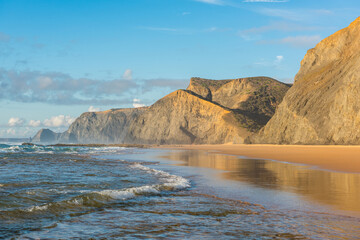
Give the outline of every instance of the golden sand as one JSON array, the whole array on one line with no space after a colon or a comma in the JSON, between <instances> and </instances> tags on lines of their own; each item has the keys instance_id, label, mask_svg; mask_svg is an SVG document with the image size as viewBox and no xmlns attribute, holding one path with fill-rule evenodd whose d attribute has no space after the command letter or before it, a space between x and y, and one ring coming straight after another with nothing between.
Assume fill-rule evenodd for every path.
<instances>
[{"instance_id":1,"label":"golden sand","mask_svg":"<svg viewBox=\"0 0 360 240\"><path fill-rule=\"evenodd\" d=\"M262 159L269 159L294 163L310 165L324 169L335 171L349 172L356 173L360 173L360 146L331 146L295 145L255 145L233 144L226 144L222 145L188 145L166 146L162 146L159 148L184 149L189 149L211 151L221 152L219 153Z\"/></svg>"}]
</instances>

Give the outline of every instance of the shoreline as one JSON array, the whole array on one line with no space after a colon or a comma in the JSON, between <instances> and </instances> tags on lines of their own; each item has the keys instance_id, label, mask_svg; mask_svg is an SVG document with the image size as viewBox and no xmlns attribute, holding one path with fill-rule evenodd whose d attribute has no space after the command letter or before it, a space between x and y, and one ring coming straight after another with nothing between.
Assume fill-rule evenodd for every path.
<instances>
[{"instance_id":1,"label":"shoreline","mask_svg":"<svg viewBox=\"0 0 360 240\"><path fill-rule=\"evenodd\" d=\"M220 145L171 145L153 146L154 148L167 149L192 150L201 150L209 152L233 155L240 157L244 157L267 160L273 160L290 163L305 165L325 170L350 173L360 173L360 146L327 145L277 145L253 144L249 145L245 144L224 144Z\"/></svg>"},{"instance_id":2,"label":"shoreline","mask_svg":"<svg viewBox=\"0 0 360 240\"><path fill-rule=\"evenodd\" d=\"M25 146L41 146L60 147L102 147L124 147L131 148L129 147L136 148L149 148L153 147L152 145L138 144L96 144L97 143L91 144L75 144L77 143L71 144L66 144L60 143L47 145L45 144L31 143L25 142L20 145Z\"/></svg>"},{"instance_id":3,"label":"shoreline","mask_svg":"<svg viewBox=\"0 0 360 240\"><path fill-rule=\"evenodd\" d=\"M47 146L72 147L124 147L169 149L192 150L202 150L211 153L218 152L216 153L225 154L256 159L269 160L305 165L325 170L349 173L360 173L360 145L286 145L264 144L215 144L193 145L180 144L168 145L136 144L53 144ZM24 143L21 145L38 145L40 144L28 143Z\"/></svg>"}]
</instances>

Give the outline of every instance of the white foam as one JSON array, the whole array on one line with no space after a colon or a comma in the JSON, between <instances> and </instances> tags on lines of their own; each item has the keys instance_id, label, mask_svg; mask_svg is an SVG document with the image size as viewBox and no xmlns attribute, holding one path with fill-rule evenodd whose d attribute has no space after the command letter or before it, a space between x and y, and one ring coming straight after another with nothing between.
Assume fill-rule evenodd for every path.
<instances>
[{"instance_id":1,"label":"white foam","mask_svg":"<svg viewBox=\"0 0 360 240\"><path fill-rule=\"evenodd\" d=\"M101 154L107 153L107 154L123 152L122 151L128 148L122 147L93 147L91 148L86 148L84 149L86 154L96 154L103 153Z\"/></svg>"},{"instance_id":2,"label":"white foam","mask_svg":"<svg viewBox=\"0 0 360 240\"><path fill-rule=\"evenodd\" d=\"M10 146L4 148L0 148L0 153L41 153L52 154L56 153L69 154L87 154L85 155L92 154L113 154L122 152L129 148L121 147L70 147L54 146L26 145L24 146L20 145L8 145Z\"/></svg>"},{"instance_id":3,"label":"white foam","mask_svg":"<svg viewBox=\"0 0 360 240\"><path fill-rule=\"evenodd\" d=\"M40 211L47 210L49 206L50 205L45 205L41 206L34 206L30 207L25 211L32 212L38 210Z\"/></svg>"},{"instance_id":4,"label":"white foam","mask_svg":"<svg viewBox=\"0 0 360 240\"><path fill-rule=\"evenodd\" d=\"M83 190L78 192L89 194L94 193L114 199L118 199L125 200L135 198L140 195L155 195L160 193L163 191L173 191L185 189L191 187L190 182L186 179L180 176L173 175L167 172L159 170L149 168L140 164L135 164L131 166L145 172L146 172L155 176L159 179L160 183L158 184L135 187L117 190L105 190L93 192L88 190ZM39 206L33 206L26 209L25 211L31 212L36 211L43 211L48 209L53 203L43 205ZM84 201L82 197L77 197L71 200L65 202L69 204L79 205L83 205ZM70 190L59 190L53 189L50 191L54 191L67 194ZM2 186L0 183L0 187Z\"/></svg>"},{"instance_id":5,"label":"white foam","mask_svg":"<svg viewBox=\"0 0 360 240\"><path fill-rule=\"evenodd\" d=\"M140 164L135 164L131 167L142 170L154 175L163 183L154 185L148 185L137 187L130 188L119 190L105 190L97 192L99 194L110 197L114 199L119 199L124 200L134 198L138 195L154 194L158 194L162 191L172 191L185 189L191 186L189 181L184 178L179 176L173 175L164 171L152 169L148 167L144 166Z\"/></svg>"},{"instance_id":6,"label":"white foam","mask_svg":"<svg viewBox=\"0 0 360 240\"><path fill-rule=\"evenodd\" d=\"M74 199L70 202L76 205L82 205L83 203L83 199L82 198L78 199L74 198L76 199Z\"/></svg>"},{"instance_id":7,"label":"white foam","mask_svg":"<svg viewBox=\"0 0 360 240\"><path fill-rule=\"evenodd\" d=\"M163 186L170 188L172 188L172 190L179 190L187 188L191 186L189 181L186 179L180 176L173 175L164 171L149 168L140 164L136 164L132 165L133 168L137 168L141 170L145 171L156 176L159 180L163 182Z\"/></svg>"},{"instance_id":8,"label":"white foam","mask_svg":"<svg viewBox=\"0 0 360 240\"><path fill-rule=\"evenodd\" d=\"M149 186L145 185L147 186L135 187L122 190L105 190L98 192L99 194L110 197L114 199L119 199L124 200L134 198L138 195L154 194L158 194L159 192L158 188L157 190L157 185L151 185Z\"/></svg>"}]
</instances>

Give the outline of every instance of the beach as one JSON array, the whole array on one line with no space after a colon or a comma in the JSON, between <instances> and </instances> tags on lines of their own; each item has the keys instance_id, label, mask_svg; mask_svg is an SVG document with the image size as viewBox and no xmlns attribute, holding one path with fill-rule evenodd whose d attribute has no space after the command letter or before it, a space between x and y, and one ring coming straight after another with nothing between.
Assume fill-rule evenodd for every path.
<instances>
[{"instance_id":1,"label":"beach","mask_svg":"<svg viewBox=\"0 0 360 240\"><path fill-rule=\"evenodd\" d=\"M219 152L204 150L111 147L16 145L1 144L0 153L2 175L0 179L1 202L0 215L0 235L4 238L29 238L33 239L54 238L150 238L193 239L225 238L232 239L287 239L331 239L336 238L353 239L359 236L358 224L360 215L360 208L358 204L360 179L360 174L329 171L276 161L248 158Z\"/></svg>"},{"instance_id":2,"label":"beach","mask_svg":"<svg viewBox=\"0 0 360 240\"><path fill-rule=\"evenodd\" d=\"M217 145L176 145L160 146L159 148L179 149L188 150L203 150L209 152L214 152L251 158L274 160L286 162L290 163L303 164L322 169L334 171L354 173L360 173L360 146L315 145L267 145L263 144L259 145L233 144L221 144Z\"/></svg>"}]
</instances>

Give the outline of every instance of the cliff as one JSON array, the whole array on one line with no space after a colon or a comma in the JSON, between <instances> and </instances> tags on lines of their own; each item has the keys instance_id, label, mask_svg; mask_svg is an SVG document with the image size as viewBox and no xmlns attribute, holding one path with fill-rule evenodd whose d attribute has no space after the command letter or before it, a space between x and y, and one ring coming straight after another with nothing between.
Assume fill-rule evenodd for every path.
<instances>
[{"instance_id":1,"label":"cliff","mask_svg":"<svg viewBox=\"0 0 360 240\"><path fill-rule=\"evenodd\" d=\"M59 133L56 133L52 131L49 129L40 129L32 139L31 141L37 143L52 143L57 142L60 135Z\"/></svg>"},{"instance_id":2,"label":"cliff","mask_svg":"<svg viewBox=\"0 0 360 240\"><path fill-rule=\"evenodd\" d=\"M188 90L208 100L228 108L258 115L258 118L264 118L267 122L273 115L276 108L281 102L285 94L291 86L291 84L286 84L268 77L254 77L250 78L242 78L230 80L211 80L199 78L192 78L187 89Z\"/></svg>"},{"instance_id":3,"label":"cliff","mask_svg":"<svg viewBox=\"0 0 360 240\"><path fill-rule=\"evenodd\" d=\"M164 97L149 107L129 109L114 109L102 112L84 113L71 125L67 131L60 136L59 142L98 143L125 143L148 144L214 144L231 142L236 143L243 143L245 138L262 128L272 115L290 86L270 78L259 77L257 78L249 78L229 80L210 80L193 77L187 90L178 90Z\"/></svg>"},{"instance_id":4,"label":"cliff","mask_svg":"<svg viewBox=\"0 0 360 240\"><path fill-rule=\"evenodd\" d=\"M88 112L84 113L70 126L68 130L61 135L59 142L70 142L93 143L128 143L128 130L130 125L138 116L148 108L128 108L126 109L113 109L105 111L99 112Z\"/></svg>"},{"instance_id":5,"label":"cliff","mask_svg":"<svg viewBox=\"0 0 360 240\"><path fill-rule=\"evenodd\" d=\"M360 144L360 52L360 17L346 28L339 31L322 41L314 48L309 50L301 63L300 69L295 78L294 85L287 93L283 101L279 106L275 114L263 129L255 136L248 140L253 143L296 144Z\"/></svg>"},{"instance_id":6,"label":"cliff","mask_svg":"<svg viewBox=\"0 0 360 240\"><path fill-rule=\"evenodd\" d=\"M207 143L211 144L231 142L242 143L245 137L251 135L251 130L247 128L249 124L257 124L250 119L235 113L230 110L198 97L189 92L182 90L178 90L166 96L155 103L145 112L138 117L131 125L129 129L129 133L131 137L131 142L135 142L141 144L145 143L168 144L202 144Z\"/></svg>"}]
</instances>

